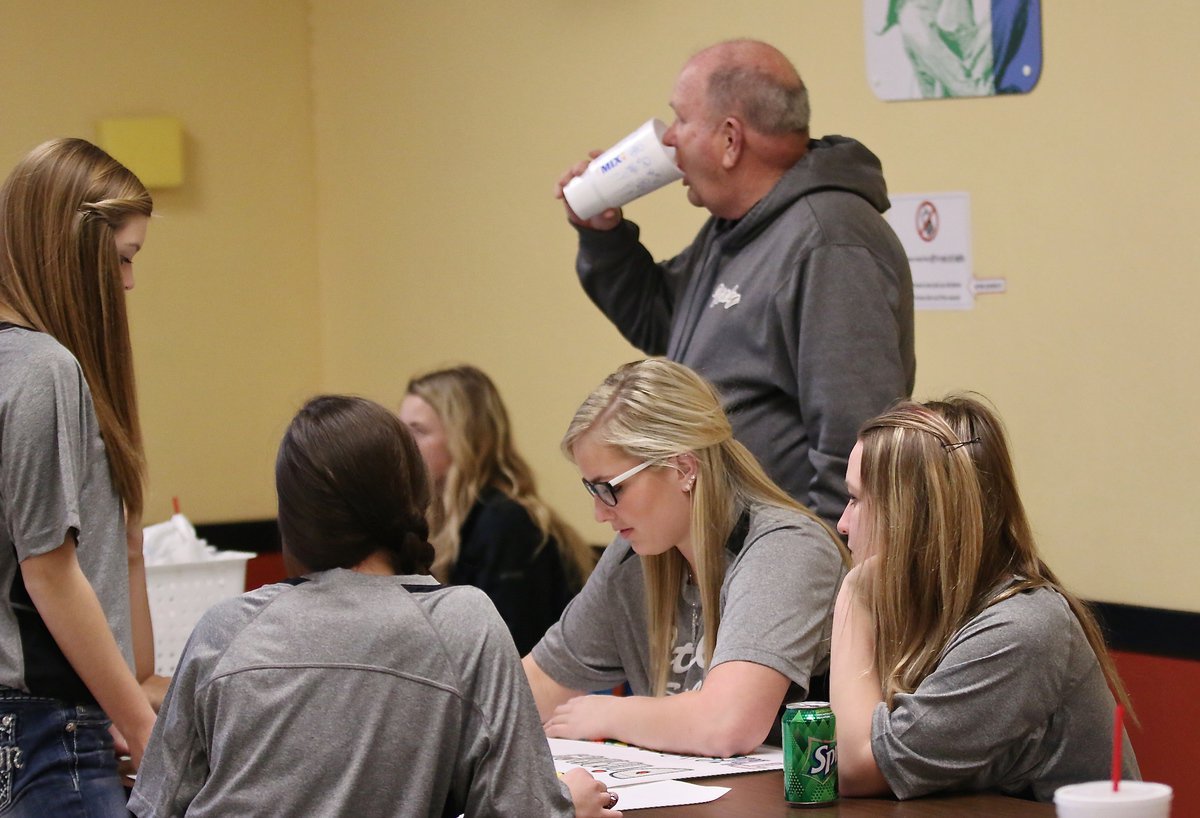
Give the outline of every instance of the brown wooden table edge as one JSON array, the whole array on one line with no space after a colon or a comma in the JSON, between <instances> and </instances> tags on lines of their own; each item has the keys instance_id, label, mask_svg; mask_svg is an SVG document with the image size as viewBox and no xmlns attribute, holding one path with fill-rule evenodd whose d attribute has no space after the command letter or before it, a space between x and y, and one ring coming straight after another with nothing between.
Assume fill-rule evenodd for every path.
<instances>
[{"instance_id":1,"label":"brown wooden table edge","mask_svg":"<svg viewBox=\"0 0 1200 818\"><path fill-rule=\"evenodd\" d=\"M783 799L782 770L690 779L686 781L699 785L729 787L731 791L710 803L633 810L626 812L627 818L753 818L828 818L833 815L842 818L870 818L874 816L889 816L893 818L935 818L967 815L979 818L1017 818L1025 816L1054 816L1054 805L989 793L935 795L911 800L843 798L831 805L818 807L791 807Z\"/></svg>"}]
</instances>

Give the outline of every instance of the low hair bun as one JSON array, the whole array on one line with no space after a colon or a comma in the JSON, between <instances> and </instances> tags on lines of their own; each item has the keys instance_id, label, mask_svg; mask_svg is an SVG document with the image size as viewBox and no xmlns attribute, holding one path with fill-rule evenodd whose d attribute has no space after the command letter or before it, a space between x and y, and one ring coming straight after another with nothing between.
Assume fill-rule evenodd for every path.
<instances>
[{"instance_id":1,"label":"low hair bun","mask_svg":"<svg viewBox=\"0 0 1200 818\"><path fill-rule=\"evenodd\" d=\"M399 574L427 574L434 559L434 547L428 542L427 537L410 530L403 537L399 551L393 558L394 567Z\"/></svg>"},{"instance_id":2,"label":"low hair bun","mask_svg":"<svg viewBox=\"0 0 1200 818\"><path fill-rule=\"evenodd\" d=\"M276 462L276 482L279 501L279 523L285 554L309 571L352 568L377 552L385 555L395 573L426 574L433 559L425 516L429 495L425 467L412 437L394 413L371 401L351 396L325 395L310 400L294 418L280 446Z\"/></svg>"}]
</instances>

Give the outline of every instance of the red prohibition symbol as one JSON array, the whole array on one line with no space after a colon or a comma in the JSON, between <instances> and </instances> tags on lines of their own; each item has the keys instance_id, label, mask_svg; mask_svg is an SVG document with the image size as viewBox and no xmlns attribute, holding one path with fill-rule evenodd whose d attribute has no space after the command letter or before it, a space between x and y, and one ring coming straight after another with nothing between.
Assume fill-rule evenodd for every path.
<instances>
[{"instance_id":1,"label":"red prohibition symbol","mask_svg":"<svg viewBox=\"0 0 1200 818\"><path fill-rule=\"evenodd\" d=\"M939 228L940 221L937 209L931 201L922 201L916 210L915 217L915 225L918 236L925 242L931 242L936 238Z\"/></svg>"}]
</instances>

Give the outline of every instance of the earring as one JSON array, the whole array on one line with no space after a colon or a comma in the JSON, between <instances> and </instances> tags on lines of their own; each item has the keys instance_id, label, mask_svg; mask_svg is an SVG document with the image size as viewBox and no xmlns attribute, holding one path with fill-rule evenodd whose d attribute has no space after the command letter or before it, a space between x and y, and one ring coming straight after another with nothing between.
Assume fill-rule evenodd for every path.
<instances>
[{"instance_id":1,"label":"earring","mask_svg":"<svg viewBox=\"0 0 1200 818\"><path fill-rule=\"evenodd\" d=\"M682 490L686 493L690 493L694 485L695 481L695 476L692 476Z\"/></svg>"}]
</instances>

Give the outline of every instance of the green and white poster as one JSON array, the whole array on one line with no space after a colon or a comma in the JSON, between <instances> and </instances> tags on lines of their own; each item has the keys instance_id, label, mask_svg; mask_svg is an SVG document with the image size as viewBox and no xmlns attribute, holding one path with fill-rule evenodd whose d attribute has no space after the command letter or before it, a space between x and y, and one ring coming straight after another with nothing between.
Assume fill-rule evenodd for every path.
<instances>
[{"instance_id":1,"label":"green and white poster","mask_svg":"<svg viewBox=\"0 0 1200 818\"><path fill-rule=\"evenodd\" d=\"M868 79L876 96L886 101L1021 94L1031 92L1041 75L1042 57L1040 0L864 0L864 25Z\"/></svg>"}]
</instances>

